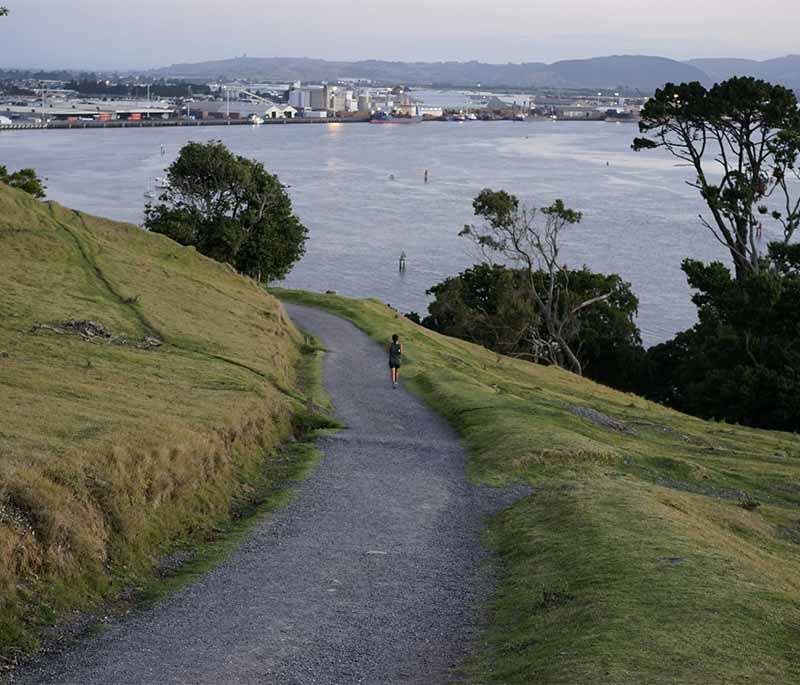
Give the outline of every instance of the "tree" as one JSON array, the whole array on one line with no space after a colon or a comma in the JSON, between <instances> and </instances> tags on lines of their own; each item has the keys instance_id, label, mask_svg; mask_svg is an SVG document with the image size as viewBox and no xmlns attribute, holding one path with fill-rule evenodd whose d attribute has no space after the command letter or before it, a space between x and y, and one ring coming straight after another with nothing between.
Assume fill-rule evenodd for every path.
<instances>
[{"instance_id":1,"label":"tree","mask_svg":"<svg viewBox=\"0 0 800 685\"><path fill-rule=\"evenodd\" d=\"M692 298L698 309L698 324L669 341L648 350L640 392L649 398L695 415L765 428L796 430L800 424L800 246L775 243L757 273L748 274L738 281L720 261L706 265L694 260L684 260L683 267L690 284L696 291ZM765 268L767 261L774 268Z\"/></svg>"},{"instance_id":2,"label":"tree","mask_svg":"<svg viewBox=\"0 0 800 685\"><path fill-rule=\"evenodd\" d=\"M474 214L484 220L481 226L466 224L459 235L471 239L479 248L490 264L493 255L500 255L521 269L537 317L541 318L542 326L531 325L527 332L532 352L534 356L582 375L583 368L576 352L581 311L608 298L611 293L607 292L584 298L571 288L569 272L560 262L560 236L567 227L580 222L582 214L564 206L563 200L557 200L551 205L540 210L520 204L516 197L504 191L494 191L488 188L481 191L473 202Z\"/></svg>"},{"instance_id":3,"label":"tree","mask_svg":"<svg viewBox=\"0 0 800 685\"><path fill-rule=\"evenodd\" d=\"M435 299L429 304L429 315L421 321L422 325L442 333L471 341L506 355L539 361L529 333L532 328L539 329L535 337L544 338L546 333L534 299L528 288L527 274L521 269L514 269L498 265L478 264L456 276L448 278L427 290ZM564 269L557 277L567 282L577 298L589 299L603 293L610 293L609 297L579 312L575 338L570 339L585 374L594 380L625 390L632 390L638 383L637 374L644 356L639 330L634 322L639 303L628 284L617 275L596 274L585 268L575 271ZM535 274L537 288L543 289L547 276L542 270Z\"/></svg>"},{"instance_id":4,"label":"tree","mask_svg":"<svg viewBox=\"0 0 800 685\"><path fill-rule=\"evenodd\" d=\"M292 211L291 200L277 176L268 173L260 162L233 155L219 140L206 143L187 143L167 172L167 186L158 204L146 206L145 228L164 234L184 245L194 245L202 253L219 261L230 263L238 270L261 281L283 278L304 253L307 230Z\"/></svg>"},{"instance_id":5,"label":"tree","mask_svg":"<svg viewBox=\"0 0 800 685\"><path fill-rule=\"evenodd\" d=\"M30 168L25 168L10 174L5 166L0 165L0 182L28 193L40 200L46 196L45 192L46 188L34 169Z\"/></svg>"},{"instance_id":6,"label":"tree","mask_svg":"<svg viewBox=\"0 0 800 685\"><path fill-rule=\"evenodd\" d=\"M633 150L663 148L694 169L695 179L686 183L699 190L708 207L711 217L700 216L700 221L729 251L734 264L737 281L765 267L756 239L759 223L769 217L779 224L783 233L783 243L788 244L800 224L800 196L796 182L800 177L796 164L800 147L800 116L796 97L791 90L749 77L736 77L707 89L697 82L676 85L669 83L645 104L639 126L640 132L652 136L635 138Z\"/></svg>"},{"instance_id":7,"label":"tree","mask_svg":"<svg viewBox=\"0 0 800 685\"><path fill-rule=\"evenodd\" d=\"M9 14L9 10L5 7L0 7L0 16L5 16Z\"/></svg>"},{"instance_id":8,"label":"tree","mask_svg":"<svg viewBox=\"0 0 800 685\"><path fill-rule=\"evenodd\" d=\"M478 264L456 276L447 278L429 289L426 293L435 297L428 307L429 315L423 319L422 325L441 333L471 341L506 355L532 359L534 356L527 341L529 332L532 326L538 327L540 323L531 295L525 288L525 275L520 271L493 264Z\"/></svg>"}]
</instances>

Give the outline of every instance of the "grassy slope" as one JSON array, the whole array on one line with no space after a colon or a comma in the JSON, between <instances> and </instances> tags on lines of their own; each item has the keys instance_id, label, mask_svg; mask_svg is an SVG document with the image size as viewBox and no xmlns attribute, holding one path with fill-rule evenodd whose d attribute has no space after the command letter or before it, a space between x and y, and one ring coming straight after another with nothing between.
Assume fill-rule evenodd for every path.
<instances>
[{"instance_id":1,"label":"grassy slope","mask_svg":"<svg viewBox=\"0 0 800 685\"><path fill-rule=\"evenodd\" d=\"M497 516L488 535L504 561L498 595L492 609L493 623L468 671L475 681L506 683L791 683L800 680L800 440L794 435L754 430L698 420L564 372L499 356L472 344L435 334L399 317L382 303L292 291L275 291L282 299L323 307L350 320L381 342L397 331L407 347L406 383L458 429L470 451L469 474L474 481L497 485L521 481L534 484L534 494ZM574 406L591 408L625 423L625 432L604 428L567 410ZM761 503L754 511L740 505L750 499Z\"/></svg>"},{"instance_id":2,"label":"grassy slope","mask_svg":"<svg viewBox=\"0 0 800 685\"><path fill-rule=\"evenodd\" d=\"M292 430L293 413L304 401L294 388L300 338L277 301L229 269L159 236L148 234L133 226L87 216L0 186L0 582L0 648L31 644L31 626L51 619L67 608L93 602L148 572L166 541L207 529L227 516L243 485L263 481L263 467L276 444ZM129 340L129 345L87 340L33 325L91 318ZM142 349L134 343L150 335L165 342L156 349Z\"/></svg>"}]
</instances>

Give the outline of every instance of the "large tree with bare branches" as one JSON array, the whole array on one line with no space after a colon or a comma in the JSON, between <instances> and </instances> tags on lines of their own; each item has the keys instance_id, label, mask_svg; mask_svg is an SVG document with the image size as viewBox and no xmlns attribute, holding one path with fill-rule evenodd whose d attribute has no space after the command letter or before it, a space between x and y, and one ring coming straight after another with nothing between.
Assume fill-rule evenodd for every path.
<instances>
[{"instance_id":1,"label":"large tree with bare branches","mask_svg":"<svg viewBox=\"0 0 800 685\"><path fill-rule=\"evenodd\" d=\"M567 228L580 222L582 214L569 208L559 199L549 206L540 209L520 203L517 197L504 191L483 189L473 201L474 214L483 220L480 225L466 224L459 235L469 238L478 246L486 262L491 264L499 256L519 269L526 281L526 289L532 298L535 311L531 312L531 321L542 325L531 324L527 333L532 355L582 375L583 368L576 349L579 344L580 312L594 304L608 299L612 293L604 292L587 298L570 287L570 272L562 262L560 239Z\"/></svg>"},{"instance_id":2,"label":"large tree with bare branches","mask_svg":"<svg viewBox=\"0 0 800 685\"><path fill-rule=\"evenodd\" d=\"M782 230L782 243L788 244L800 225L800 177L797 164L800 147L800 116L797 99L791 90L749 77L736 77L707 89L699 83L667 84L646 103L639 126L640 132L648 135L634 139L633 150L663 148L692 169L695 177L687 184L699 190L709 209L709 215L700 215L700 221L729 251L734 264L737 281L760 271L767 263L759 247L759 223L772 219Z\"/></svg>"}]
</instances>

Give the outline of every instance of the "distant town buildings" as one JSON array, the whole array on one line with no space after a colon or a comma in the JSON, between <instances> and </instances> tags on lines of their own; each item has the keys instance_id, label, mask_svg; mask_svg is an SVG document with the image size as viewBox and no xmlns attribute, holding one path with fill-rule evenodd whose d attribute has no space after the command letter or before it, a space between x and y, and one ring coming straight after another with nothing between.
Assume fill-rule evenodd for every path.
<instances>
[{"instance_id":1,"label":"distant town buildings","mask_svg":"<svg viewBox=\"0 0 800 685\"><path fill-rule=\"evenodd\" d=\"M464 104L447 107L426 103L430 95L401 86L379 86L364 79L346 78L334 83L281 83L237 81L208 83L117 81L93 78L68 81L0 80L0 126L43 125L53 122L76 122L157 123L162 120L255 123L301 119L365 120L376 114L429 119L475 120L544 118L577 121L637 121L646 98L626 98L617 93L565 93L509 94L475 91L443 91L443 100L461 100Z\"/></svg>"}]
</instances>

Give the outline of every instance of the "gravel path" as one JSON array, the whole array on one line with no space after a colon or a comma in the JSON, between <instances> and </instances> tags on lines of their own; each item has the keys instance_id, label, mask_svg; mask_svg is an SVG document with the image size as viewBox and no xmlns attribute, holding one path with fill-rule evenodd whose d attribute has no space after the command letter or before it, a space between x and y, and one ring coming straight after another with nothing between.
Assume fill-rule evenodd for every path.
<instances>
[{"instance_id":1,"label":"gravel path","mask_svg":"<svg viewBox=\"0 0 800 685\"><path fill-rule=\"evenodd\" d=\"M131 615L81 647L42 662L14 682L88 684L148 684L161 683L256 684L442 683L452 679L451 670L464 657L481 615L477 608L491 585L487 573L480 568L486 553L478 542L484 514L506 503L511 495L474 488L464 480L464 453L449 426L402 388L391 388L385 352L348 322L318 310L286 306L296 323L319 337L330 351L325 358L325 384L346 429L318 443L326 457L287 508L257 525L248 541L225 563L153 609Z\"/></svg>"}]
</instances>

